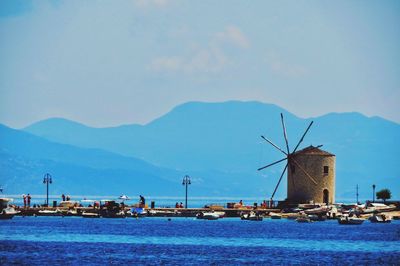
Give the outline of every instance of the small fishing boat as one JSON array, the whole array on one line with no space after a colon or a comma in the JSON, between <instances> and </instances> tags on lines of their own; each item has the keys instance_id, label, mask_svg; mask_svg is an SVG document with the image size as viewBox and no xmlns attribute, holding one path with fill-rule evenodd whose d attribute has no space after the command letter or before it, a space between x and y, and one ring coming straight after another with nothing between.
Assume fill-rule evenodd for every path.
<instances>
[{"instance_id":1,"label":"small fishing boat","mask_svg":"<svg viewBox=\"0 0 400 266\"><path fill-rule=\"evenodd\" d=\"M0 198L0 219L11 219L20 211L16 211L13 207L9 206L9 202L11 202L14 200L10 198Z\"/></svg>"},{"instance_id":2,"label":"small fishing boat","mask_svg":"<svg viewBox=\"0 0 400 266\"><path fill-rule=\"evenodd\" d=\"M158 217L174 217L182 215L180 214L182 213L176 210L175 211L169 210L158 210L150 209L152 210L147 210L147 216Z\"/></svg>"},{"instance_id":3,"label":"small fishing boat","mask_svg":"<svg viewBox=\"0 0 400 266\"><path fill-rule=\"evenodd\" d=\"M39 216L62 216L63 214L61 210L57 209L55 210L39 210L37 214Z\"/></svg>"},{"instance_id":4,"label":"small fishing boat","mask_svg":"<svg viewBox=\"0 0 400 266\"><path fill-rule=\"evenodd\" d=\"M391 222L391 218L386 216L387 215L381 214L374 214L373 216L369 217L369 221L373 223L389 223Z\"/></svg>"},{"instance_id":5,"label":"small fishing boat","mask_svg":"<svg viewBox=\"0 0 400 266\"><path fill-rule=\"evenodd\" d=\"M282 215L278 213L275 213L271 212L270 214L270 218L273 219L281 219L282 217Z\"/></svg>"},{"instance_id":6,"label":"small fishing boat","mask_svg":"<svg viewBox=\"0 0 400 266\"><path fill-rule=\"evenodd\" d=\"M312 221L325 221L327 218L328 217L324 215L320 215L312 214L307 216L309 217L308 218Z\"/></svg>"},{"instance_id":7,"label":"small fishing boat","mask_svg":"<svg viewBox=\"0 0 400 266\"><path fill-rule=\"evenodd\" d=\"M101 213L101 216L104 218L126 218L126 216L125 212L121 210L121 211L116 212L112 211L106 211Z\"/></svg>"},{"instance_id":8,"label":"small fishing boat","mask_svg":"<svg viewBox=\"0 0 400 266\"><path fill-rule=\"evenodd\" d=\"M100 215L98 213L84 212L80 215L84 218L100 218Z\"/></svg>"},{"instance_id":9,"label":"small fishing boat","mask_svg":"<svg viewBox=\"0 0 400 266\"><path fill-rule=\"evenodd\" d=\"M299 204L298 207L299 208L303 210L309 209L313 209L321 207L321 205L319 204L309 203L305 203L307 204Z\"/></svg>"},{"instance_id":10,"label":"small fishing boat","mask_svg":"<svg viewBox=\"0 0 400 266\"><path fill-rule=\"evenodd\" d=\"M338 219L338 223L344 225L361 225L365 220L361 218L345 216L342 217Z\"/></svg>"},{"instance_id":11,"label":"small fishing boat","mask_svg":"<svg viewBox=\"0 0 400 266\"><path fill-rule=\"evenodd\" d=\"M220 218L220 214L219 214L215 212L201 212L196 215L197 220L198 219L211 220L218 220Z\"/></svg>"},{"instance_id":12,"label":"small fishing boat","mask_svg":"<svg viewBox=\"0 0 400 266\"><path fill-rule=\"evenodd\" d=\"M8 208L4 208L0 213L0 219L12 219L15 215L19 213L19 211L17 211L12 207L6 207Z\"/></svg>"},{"instance_id":13,"label":"small fishing boat","mask_svg":"<svg viewBox=\"0 0 400 266\"><path fill-rule=\"evenodd\" d=\"M136 207L137 208L132 208L126 212L126 216L129 217L137 218L146 217L148 214L145 210L144 208L140 208Z\"/></svg>"},{"instance_id":14,"label":"small fishing boat","mask_svg":"<svg viewBox=\"0 0 400 266\"><path fill-rule=\"evenodd\" d=\"M303 211L307 214L318 215L324 214L326 215L326 214L330 209L329 207L325 206L321 206L321 207L310 209L305 210Z\"/></svg>"},{"instance_id":15,"label":"small fishing boat","mask_svg":"<svg viewBox=\"0 0 400 266\"><path fill-rule=\"evenodd\" d=\"M262 221L263 219L263 217L258 214L260 213L251 212L250 213L246 213L241 215L241 220L258 221Z\"/></svg>"},{"instance_id":16,"label":"small fishing boat","mask_svg":"<svg viewBox=\"0 0 400 266\"><path fill-rule=\"evenodd\" d=\"M374 207L377 212L388 212L396 210L396 205L392 204L391 205L387 205L382 203L372 203L370 204L373 209Z\"/></svg>"}]
</instances>

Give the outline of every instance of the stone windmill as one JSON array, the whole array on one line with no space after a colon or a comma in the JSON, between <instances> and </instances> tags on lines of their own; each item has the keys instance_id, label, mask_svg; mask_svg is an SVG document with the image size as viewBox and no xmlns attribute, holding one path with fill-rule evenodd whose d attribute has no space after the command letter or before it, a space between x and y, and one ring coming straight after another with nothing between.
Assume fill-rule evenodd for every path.
<instances>
[{"instance_id":1,"label":"stone windmill","mask_svg":"<svg viewBox=\"0 0 400 266\"><path fill-rule=\"evenodd\" d=\"M317 203L325 203L327 204L334 203L335 187L335 155L319 149L322 145L316 147L310 146L304 149L297 151L313 123L313 120L309 125L291 153L290 150L283 115L281 112L281 120L286 147L286 151L282 149L262 135L261 137L279 151L286 156L282 159L257 169L260 171L274 165L285 161L286 164L271 196L271 203L275 194L286 171L288 170L288 176L287 197L286 201L291 204L295 204L312 202Z\"/></svg>"}]
</instances>

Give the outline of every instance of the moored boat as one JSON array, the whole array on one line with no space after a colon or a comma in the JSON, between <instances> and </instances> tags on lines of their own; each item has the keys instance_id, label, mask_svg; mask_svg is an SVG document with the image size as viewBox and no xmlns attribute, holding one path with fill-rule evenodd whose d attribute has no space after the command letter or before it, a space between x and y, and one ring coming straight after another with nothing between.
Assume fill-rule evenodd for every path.
<instances>
[{"instance_id":1,"label":"moored boat","mask_svg":"<svg viewBox=\"0 0 400 266\"><path fill-rule=\"evenodd\" d=\"M14 209L14 208L9 206L9 202L11 202L14 200L10 198L0 198L0 219L11 219L19 212Z\"/></svg>"},{"instance_id":2,"label":"moored boat","mask_svg":"<svg viewBox=\"0 0 400 266\"><path fill-rule=\"evenodd\" d=\"M361 225L365 220L361 218L345 216L342 217L338 219L338 223L344 225Z\"/></svg>"},{"instance_id":3,"label":"moored boat","mask_svg":"<svg viewBox=\"0 0 400 266\"><path fill-rule=\"evenodd\" d=\"M84 218L100 218L100 215L98 213L84 212L80 215Z\"/></svg>"},{"instance_id":4,"label":"moored boat","mask_svg":"<svg viewBox=\"0 0 400 266\"><path fill-rule=\"evenodd\" d=\"M258 214L260 213L251 212L250 213L246 213L241 215L241 219L243 220L256 221L262 221L263 219L263 217Z\"/></svg>"},{"instance_id":5,"label":"moored boat","mask_svg":"<svg viewBox=\"0 0 400 266\"><path fill-rule=\"evenodd\" d=\"M369 221L373 223L389 223L391 222L391 218L387 216L384 214L374 214L373 216L369 217Z\"/></svg>"},{"instance_id":6,"label":"moored boat","mask_svg":"<svg viewBox=\"0 0 400 266\"><path fill-rule=\"evenodd\" d=\"M39 210L37 214L39 216L62 216L63 214L61 210L57 209L55 210Z\"/></svg>"},{"instance_id":7,"label":"moored boat","mask_svg":"<svg viewBox=\"0 0 400 266\"><path fill-rule=\"evenodd\" d=\"M320 215L312 214L307 216L309 217L308 218L312 221L325 221L327 218L328 217L324 215Z\"/></svg>"},{"instance_id":8,"label":"moored boat","mask_svg":"<svg viewBox=\"0 0 400 266\"><path fill-rule=\"evenodd\" d=\"M376 210L378 212L388 212L396 210L396 206L394 204L390 205L388 205L381 203L370 203L371 207L372 208Z\"/></svg>"},{"instance_id":9,"label":"moored boat","mask_svg":"<svg viewBox=\"0 0 400 266\"><path fill-rule=\"evenodd\" d=\"M211 220L218 220L220 218L220 214L219 214L215 212L201 212L196 215L197 220L198 219Z\"/></svg>"},{"instance_id":10,"label":"moored boat","mask_svg":"<svg viewBox=\"0 0 400 266\"><path fill-rule=\"evenodd\" d=\"M282 217L282 215L278 213L272 213L274 212L270 213L270 218L273 219L281 219Z\"/></svg>"},{"instance_id":11,"label":"moored boat","mask_svg":"<svg viewBox=\"0 0 400 266\"><path fill-rule=\"evenodd\" d=\"M326 206L322 206L320 207L319 207L311 209L304 210L304 211L306 214L319 215L325 214L326 216L326 214L330 209L330 208Z\"/></svg>"}]
</instances>

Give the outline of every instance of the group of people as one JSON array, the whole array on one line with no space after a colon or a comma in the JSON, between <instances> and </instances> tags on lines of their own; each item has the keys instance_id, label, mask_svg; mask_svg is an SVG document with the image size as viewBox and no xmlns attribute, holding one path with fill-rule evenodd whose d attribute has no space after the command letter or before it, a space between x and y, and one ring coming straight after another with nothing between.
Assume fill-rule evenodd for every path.
<instances>
[{"instance_id":1,"label":"group of people","mask_svg":"<svg viewBox=\"0 0 400 266\"><path fill-rule=\"evenodd\" d=\"M181 201L180 203L176 202L175 207L176 208L184 208L183 204Z\"/></svg>"},{"instance_id":2,"label":"group of people","mask_svg":"<svg viewBox=\"0 0 400 266\"><path fill-rule=\"evenodd\" d=\"M67 195L67 196L63 194L61 195L62 201L70 201L70 199L71 199L69 195Z\"/></svg>"},{"instance_id":3,"label":"group of people","mask_svg":"<svg viewBox=\"0 0 400 266\"><path fill-rule=\"evenodd\" d=\"M24 208L29 207L30 207L31 201L31 195L28 193L27 195L23 194L23 196Z\"/></svg>"}]
</instances>

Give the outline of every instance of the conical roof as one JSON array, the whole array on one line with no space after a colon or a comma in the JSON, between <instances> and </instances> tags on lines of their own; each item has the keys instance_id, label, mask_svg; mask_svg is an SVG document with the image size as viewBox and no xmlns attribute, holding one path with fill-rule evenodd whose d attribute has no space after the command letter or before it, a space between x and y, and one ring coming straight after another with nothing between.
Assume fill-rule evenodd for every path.
<instances>
[{"instance_id":1,"label":"conical roof","mask_svg":"<svg viewBox=\"0 0 400 266\"><path fill-rule=\"evenodd\" d=\"M335 155L326 151L322 150L317 147L310 145L310 146L296 152L292 155L303 155L303 154L307 155L311 155L328 156L335 156Z\"/></svg>"}]
</instances>

